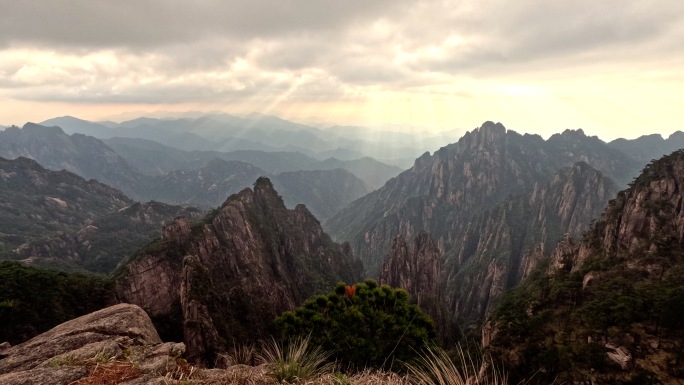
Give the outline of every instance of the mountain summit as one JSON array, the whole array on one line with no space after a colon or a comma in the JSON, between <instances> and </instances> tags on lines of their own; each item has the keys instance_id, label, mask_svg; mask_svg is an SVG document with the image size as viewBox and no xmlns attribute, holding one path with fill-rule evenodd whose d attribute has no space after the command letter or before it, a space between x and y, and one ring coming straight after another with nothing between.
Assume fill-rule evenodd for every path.
<instances>
[{"instance_id":1,"label":"mountain summit","mask_svg":"<svg viewBox=\"0 0 684 385\"><path fill-rule=\"evenodd\" d=\"M383 263L396 257L401 261L406 253L394 245L409 244L423 232L427 233L439 252L444 268L442 287L430 289L432 293L444 292L443 303L454 318L465 326L477 325L503 292L517 284L543 256L548 254L566 232L577 234L597 215L618 188L604 175L615 175L617 179L625 180L624 156L596 138L586 136L582 131L568 131L547 141L536 135L521 135L504 127L501 123L485 122L481 127L465 134L458 142L442 148L431 155L427 153L417 159L413 167L387 182L383 187L353 202L325 223L325 227L337 240L350 242L355 255L361 257L368 276L379 277ZM407 276L402 272L395 278L382 276L386 282L407 282ZM397 263L391 263L387 273L396 272ZM413 296L420 294L407 287Z\"/></svg>"},{"instance_id":2,"label":"mountain summit","mask_svg":"<svg viewBox=\"0 0 684 385\"><path fill-rule=\"evenodd\" d=\"M258 178L253 189L246 189L229 197L223 205L197 225L193 226L185 219L179 219L164 228L160 239L141 251L118 272L117 286L123 301L138 304L149 313L162 333L172 338L183 339L187 345L189 357L195 362L212 362L216 354L227 350L235 342L253 341L271 335L273 319L284 311L293 309L311 295L329 290L338 281L356 282L361 277L361 265L352 255L348 247L334 243L323 231L319 223L302 204L289 211L268 178Z\"/></svg>"}]
</instances>

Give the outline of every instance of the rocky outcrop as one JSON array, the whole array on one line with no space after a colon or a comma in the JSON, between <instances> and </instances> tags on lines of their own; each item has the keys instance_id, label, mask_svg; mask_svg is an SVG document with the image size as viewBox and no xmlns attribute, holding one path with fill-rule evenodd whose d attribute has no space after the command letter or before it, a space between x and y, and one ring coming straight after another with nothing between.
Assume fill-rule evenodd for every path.
<instances>
[{"instance_id":1,"label":"rocky outcrop","mask_svg":"<svg viewBox=\"0 0 684 385\"><path fill-rule=\"evenodd\" d=\"M585 241L570 250L559 249L553 255L554 265L563 265L562 260L566 260L565 265L572 269L577 270L587 258L600 254L622 259L635 255L668 255L678 250L684 243L684 220L682 204L684 197L680 187L684 185L684 162L679 161L683 153L680 151L647 165L642 174L632 183L632 187L619 193L610 203L605 211L586 235ZM567 260L568 255L572 256L572 260Z\"/></svg>"},{"instance_id":2,"label":"rocky outcrop","mask_svg":"<svg viewBox=\"0 0 684 385\"><path fill-rule=\"evenodd\" d=\"M151 381L155 378L163 378L168 372L173 372L177 365L176 359L185 352L184 345L175 343L162 343L150 319L144 311L136 305L120 304L66 322L22 344L0 351L0 383L8 385L18 385L69 384L80 379L95 375L97 368L127 369L129 374L135 373L136 380Z\"/></svg>"},{"instance_id":3,"label":"rocky outcrop","mask_svg":"<svg viewBox=\"0 0 684 385\"><path fill-rule=\"evenodd\" d=\"M431 297L436 299L440 291L438 288L443 270L443 259L437 246L427 233L421 232L415 239L413 247L409 247L405 240L399 236L394 239L390 253L385 261L379 280L381 284L387 284L391 286L405 288L411 293L419 306L423 305Z\"/></svg>"},{"instance_id":4,"label":"rocky outcrop","mask_svg":"<svg viewBox=\"0 0 684 385\"><path fill-rule=\"evenodd\" d=\"M216 354L234 343L262 338L272 333L272 320L283 311L292 309L314 293L326 291L339 280L354 282L360 279L361 267L347 249L331 241L318 222L302 204L289 211L267 178L259 178L253 189L246 189L230 197L223 205L199 224L193 225L181 218L164 228L161 239L141 251L117 273L117 287L123 301L135 303L144 308L155 321L163 334L182 335L188 348L188 355L196 362L212 363Z\"/></svg>"},{"instance_id":5,"label":"rocky outcrop","mask_svg":"<svg viewBox=\"0 0 684 385\"><path fill-rule=\"evenodd\" d=\"M401 236L397 236L393 241L391 249L383 265L382 272L379 279L379 283L402 288L408 291L412 300L434 320L442 341L449 342L453 341L455 337L450 318L446 312L444 292L444 258L434 242L427 233L421 232L415 239L412 245L407 244Z\"/></svg>"},{"instance_id":6,"label":"rocky outcrop","mask_svg":"<svg viewBox=\"0 0 684 385\"><path fill-rule=\"evenodd\" d=\"M425 154L415 161L414 167L388 182L384 187L354 202L324 224L338 239L350 241L354 252L363 260L369 276L379 275L381 263L391 251L392 240L399 236L405 240L414 239L422 230L428 233L445 259L445 305L463 326L477 325L503 292L521 281L567 232L577 236L593 217L597 216L617 188L592 165L597 164L608 172L619 174L622 155L618 155L595 138L588 138L581 132L568 131L546 142L540 136L520 135L492 122L486 122L482 127L466 134L457 143L445 147L431 155Z\"/></svg>"},{"instance_id":7,"label":"rocky outcrop","mask_svg":"<svg viewBox=\"0 0 684 385\"><path fill-rule=\"evenodd\" d=\"M684 384L682 365L682 309L684 305L684 220L682 184L684 180L684 150L680 150L648 165L628 189L618 193L599 218L578 241L567 237L555 247L548 269L535 271L532 278L507 295L483 332L483 339L510 370L514 380L534 374L527 370L534 361L536 373L541 373L535 384L554 379L570 383L649 383ZM526 332L534 327L534 333Z\"/></svg>"}]
</instances>

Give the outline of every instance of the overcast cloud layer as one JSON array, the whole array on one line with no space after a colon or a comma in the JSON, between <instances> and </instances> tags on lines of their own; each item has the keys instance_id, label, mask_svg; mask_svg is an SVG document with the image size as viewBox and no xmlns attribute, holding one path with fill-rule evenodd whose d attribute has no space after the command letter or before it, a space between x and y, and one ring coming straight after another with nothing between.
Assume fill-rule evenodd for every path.
<instances>
[{"instance_id":1,"label":"overcast cloud layer","mask_svg":"<svg viewBox=\"0 0 684 385\"><path fill-rule=\"evenodd\" d=\"M499 120L525 132L586 125L600 135L602 131L659 131L667 114L673 123L684 120L677 98L684 88L684 2L678 0L632 1L439 1L215 0L189 2L157 0L115 1L70 0L41 2L0 0L0 106L0 125L47 118L37 113L78 115L92 119L133 110L169 110L198 109L273 113L288 117L344 124L404 124L432 128L473 127L485 119Z\"/></svg>"}]
</instances>

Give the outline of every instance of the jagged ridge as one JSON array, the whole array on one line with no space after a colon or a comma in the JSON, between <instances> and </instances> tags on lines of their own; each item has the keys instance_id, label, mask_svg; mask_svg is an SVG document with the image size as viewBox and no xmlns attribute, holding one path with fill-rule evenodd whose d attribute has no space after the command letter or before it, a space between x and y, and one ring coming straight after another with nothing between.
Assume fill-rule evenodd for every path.
<instances>
[{"instance_id":1,"label":"jagged ridge","mask_svg":"<svg viewBox=\"0 0 684 385\"><path fill-rule=\"evenodd\" d=\"M262 338L273 332L271 323L275 316L294 307L316 292L324 292L341 280L352 282L360 279L361 266L353 257L349 249L333 242L323 231L319 223L302 204L289 211L267 178L259 178L253 189L246 189L232 196L218 209L200 224L192 227L185 219L179 219L164 228L161 239L152 244L118 272L117 286L123 300L140 305L156 320L161 332L168 328L182 333L191 359L211 363L217 353L231 347L233 341L242 342Z\"/></svg>"},{"instance_id":2,"label":"jagged ridge","mask_svg":"<svg viewBox=\"0 0 684 385\"><path fill-rule=\"evenodd\" d=\"M512 371L514 378L530 376L532 372L542 373L534 382L542 383L554 379L565 382L592 380L597 383L648 383L679 384L684 380L684 373L682 369L684 340L684 215L682 204L684 197L684 151L678 151L647 166L630 188L619 193L579 243L566 239L555 251L547 272L539 268L527 282L507 296L495 313L482 338Z\"/></svg>"}]
</instances>

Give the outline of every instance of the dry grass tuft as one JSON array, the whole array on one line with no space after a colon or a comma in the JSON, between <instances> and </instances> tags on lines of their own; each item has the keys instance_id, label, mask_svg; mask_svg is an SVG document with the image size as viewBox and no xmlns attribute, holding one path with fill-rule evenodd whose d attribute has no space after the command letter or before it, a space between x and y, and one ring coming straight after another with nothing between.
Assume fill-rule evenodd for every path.
<instances>
[{"instance_id":1,"label":"dry grass tuft","mask_svg":"<svg viewBox=\"0 0 684 385\"><path fill-rule=\"evenodd\" d=\"M402 375L392 372L366 370L350 377L350 384L355 385L411 385L409 379L406 375Z\"/></svg>"},{"instance_id":2,"label":"dry grass tuft","mask_svg":"<svg viewBox=\"0 0 684 385\"><path fill-rule=\"evenodd\" d=\"M70 383L69 385L115 385L125 381L135 379L141 376L142 374L141 370L129 362L125 361L112 361L104 364L98 364L94 366L89 375L89 376Z\"/></svg>"},{"instance_id":3,"label":"dry grass tuft","mask_svg":"<svg viewBox=\"0 0 684 385\"><path fill-rule=\"evenodd\" d=\"M295 338L287 344L279 343L273 339L265 343L263 347L261 357L262 361L268 365L272 376L279 382L295 383L296 382L306 381L335 371L336 367L336 363L332 362L328 362L331 354L322 350L319 346L313 347L309 346L310 336Z\"/></svg>"},{"instance_id":4,"label":"dry grass tuft","mask_svg":"<svg viewBox=\"0 0 684 385\"><path fill-rule=\"evenodd\" d=\"M234 365L245 365L254 366L259 363L259 356L255 345L251 343L247 344L241 345L234 345L232 351L218 355L214 367L221 368L227 368Z\"/></svg>"},{"instance_id":5,"label":"dry grass tuft","mask_svg":"<svg viewBox=\"0 0 684 385\"><path fill-rule=\"evenodd\" d=\"M507 379L504 373L496 369L492 362L483 361L485 365L477 365L471 356L467 354L459 347L458 350L460 365L456 365L451 359L446 352L440 349L430 350L419 353L419 358L417 364L408 364L411 383L418 385L502 385L507 384Z\"/></svg>"}]
</instances>

